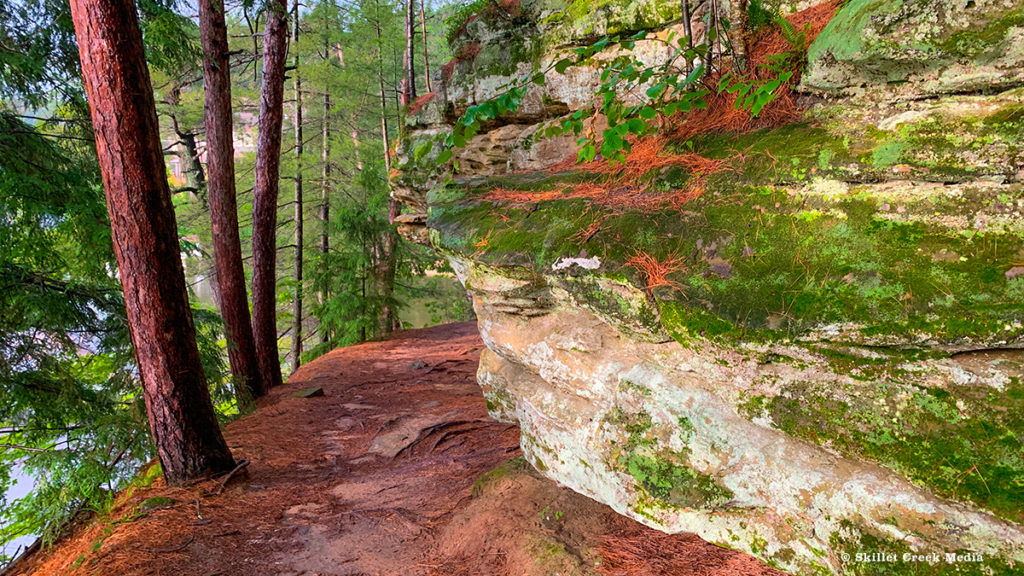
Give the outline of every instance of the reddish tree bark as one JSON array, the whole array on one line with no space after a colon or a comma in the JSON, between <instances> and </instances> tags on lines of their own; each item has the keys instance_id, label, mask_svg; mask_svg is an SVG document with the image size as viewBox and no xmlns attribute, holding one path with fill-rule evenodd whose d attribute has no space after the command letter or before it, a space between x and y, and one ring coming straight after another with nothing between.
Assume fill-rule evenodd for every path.
<instances>
[{"instance_id":1,"label":"reddish tree bark","mask_svg":"<svg viewBox=\"0 0 1024 576\"><path fill-rule=\"evenodd\" d=\"M71 0L71 6L87 96L90 105L99 163L106 195L119 274L123 289L132 341L140 373L150 427L166 480L173 485L209 472L230 470L235 464L219 428L201 365L185 284L175 218L164 163L154 100L134 0Z\"/></svg>"},{"instance_id":2,"label":"reddish tree bark","mask_svg":"<svg viewBox=\"0 0 1024 576\"><path fill-rule=\"evenodd\" d=\"M277 210L283 114L283 100L287 41L286 0L270 0L266 5L266 26L264 31L263 66L255 175L252 243L253 247L253 328L260 373L271 387L282 384L282 380L277 341L276 312L276 242Z\"/></svg>"},{"instance_id":3,"label":"reddish tree bark","mask_svg":"<svg viewBox=\"0 0 1024 576\"><path fill-rule=\"evenodd\" d=\"M234 172L233 125L228 47L223 0L199 0L199 11L201 38L204 55L203 65L205 94L204 105L207 147L208 191L217 282L220 295L220 305L228 339L228 355L232 372L240 389L238 395L239 405L244 406L267 392L268 386L260 374L249 310L239 233Z\"/></svg>"}]
</instances>

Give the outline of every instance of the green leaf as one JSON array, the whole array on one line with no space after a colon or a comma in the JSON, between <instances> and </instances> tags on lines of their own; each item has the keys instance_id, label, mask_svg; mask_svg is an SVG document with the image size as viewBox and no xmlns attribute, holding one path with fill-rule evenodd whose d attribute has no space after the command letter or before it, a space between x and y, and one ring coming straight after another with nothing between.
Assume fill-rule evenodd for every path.
<instances>
[{"instance_id":1,"label":"green leaf","mask_svg":"<svg viewBox=\"0 0 1024 576\"><path fill-rule=\"evenodd\" d=\"M650 120L656 117L657 111L653 108L649 106L645 106L639 110L639 116L645 120Z\"/></svg>"},{"instance_id":2,"label":"green leaf","mask_svg":"<svg viewBox=\"0 0 1024 576\"><path fill-rule=\"evenodd\" d=\"M663 93L666 90L667 86L665 82L661 82L650 87L646 92L647 96L652 99L656 99L660 97Z\"/></svg>"},{"instance_id":3,"label":"green leaf","mask_svg":"<svg viewBox=\"0 0 1024 576\"><path fill-rule=\"evenodd\" d=\"M452 158L453 154L450 149L446 149L439 154L437 158L437 164L442 165L448 162Z\"/></svg>"},{"instance_id":4,"label":"green leaf","mask_svg":"<svg viewBox=\"0 0 1024 576\"><path fill-rule=\"evenodd\" d=\"M554 67L557 73L564 74L567 69L574 64L573 60L565 58L557 62Z\"/></svg>"},{"instance_id":5,"label":"green leaf","mask_svg":"<svg viewBox=\"0 0 1024 576\"><path fill-rule=\"evenodd\" d=\"M688 86L692 84L704 76L705 66L702 64L700 64L689 74L686 77L683 83L684 86Z\"/></svg>"},{"instance_id":6,"label":"green leaf","mask_svg":"<svg viewBox=\"0 0 1024 576\"><path fill-rule=\"evenodd\" d=\"M578 163L589 162L593 160L596 156L596 148L593 143L588 143L579 151L577 161Z\"/></svg>"},{"instance_id":7,"label":"green leaf","mask_svg":"<svg viewBox=\"0 0 1024 576\"><path fill-rule=\"evenodd\" d=\"M623 146L623 142L622 138L616 130L610 129L604 131L601 152L604 157L609 158L614 156L616 152L622 151Z\"/></svg>"},{"instance_id":8,"label":"green leaf","mask_svg":"<svg viewBox=\"0 0 1024 576\"><path fill-rule=\"evenodd\" d=\"M414 157L415 161L419 161L430 152L433 146L433 140L429 140L421 145L417 147L414 152Z\"/></svg>"}]
</instances>

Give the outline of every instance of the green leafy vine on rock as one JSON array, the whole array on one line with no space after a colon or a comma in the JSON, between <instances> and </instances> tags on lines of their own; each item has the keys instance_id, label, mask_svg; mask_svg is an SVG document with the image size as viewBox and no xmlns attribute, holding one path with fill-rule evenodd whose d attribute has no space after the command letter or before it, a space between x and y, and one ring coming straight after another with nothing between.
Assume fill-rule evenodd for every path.
<instances>
[{"instance_id":1,"label":"green leafy vine on rock","mask_svg":"<svg viewBox=\"0 0 1024 576\"><path fill-rule=\"evenodd\" d=\"M589 162L600 156L612 162L624 162L631 149L629 136L640 137L654 133L666 124L666 118L708 106L710 72L715 68L711 48L716 39L713 27L707 42L695 45L689 36L680 37L673 32L663 39L642 31L627 37L607 36L589 45L575 48L571 54L510 82L499 95L469 107L456 122L451 132L427 141L414 150L413 161L417 164L437 146L442 148L436 159L437 166L453 161L454 148L462 148L481 131L483 124L518 110L524 97L532 86L544 86L552 73L565 75L572 67L599 66L601 84L595 89L595 108L578 110L543 127L539 133L539 137L550 138L569 133L580 136L577 162ZM775 17L775 23L782 28L783 36L794 49L774 56L762 67L770 73L763 79L730 71L719 75L717 91L737 94L736 107L745 109L755 117L777 97L780 87L793 79L795 72L805 64L808 31L796 29L783 18ZM672 49L671 55L659 64L648 65L634 55L634 49L640 41L662 43ZM596 115L604 116L608 125L599 135L591 129L585 131L585 121ZM609 58L599 57L616 48L620 53ZM457 160L452 167L458 171Z\"/></svg>"}]
</instances>

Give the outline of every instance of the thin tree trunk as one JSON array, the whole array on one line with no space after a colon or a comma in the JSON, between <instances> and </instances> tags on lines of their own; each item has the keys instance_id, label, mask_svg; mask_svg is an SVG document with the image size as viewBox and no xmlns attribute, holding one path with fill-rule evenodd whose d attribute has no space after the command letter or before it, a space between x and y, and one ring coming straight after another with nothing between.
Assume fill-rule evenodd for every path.
<instances>
[{"instance_id":1,"label":"thin tree trunk","mask_svg":"<svg viewBox=\"0 0 1024 576\"><path fill-rule=\"evenodd\" d=\"M692 16L690 11L689 0L681 0L681 5L684 33L687 39L687 49L692 51L694 47L692 24ZM686 59L686 71L688 75L692 70L692 60L688 56Z\"/></svg>"},{"instance_id":2,"label":"thin tree trunk","mask_svg":"<svg viewBox=\"0 0 1024 576\"><path fill-rule=\"evenodd\" d=\"M396 229L389 225L384 233L380 258L377 264L378 280L380 287L380 294L383 304L379 321L381 334L386 335L392 332L399 326L398 319L393 300L397 263L397 248L399 239ZM398 201L392 198L389 204L389 212L388 217L389 223L393 223L400 207Z\"/></svg>"},{"instance_id":3,"label":"thin tree trunk","mask_svg":"<svg viewBox=\"0 0 1024 576\"><path fill-rule=\"evenodd\" d=\"M235 463L219 428L202 368L186 288L175 216L167 181L154 99L134 0L71 0L71 10L80 54L82 71L96 138L96 146L110 217L119 275L123 289L130 332L141 379L151 432L167 483L175 484L213 472L229 470Z\"/></svg>"},{"instance_id":4,"label":"thin tree trunk","mask_svg":"<svg viewBox=\"0 0 1024 576\"><path fill-rule=\"evenodd\" d=\"M204 167L200 161L196 136L194 130L183 128L177 115L173 109L168 115L171 120L173 131L179 142L175 147L175 153L181 164L187 186L193 190L190 194L190 199L197 203L202 211L209 211L210 207ZM219 283L214 262L206 266L207 259L213 260L213 247L204 243L201 237L199 243L200 261L197 273L209 282L211 295L218 314L222 314L222 306ZM169 88L165 98L167 103L176 108L180 102L180 87L175 81ZM190 274L186 266L186 277ZM234 365L231 372L235 374Z\"/></svg>"},{"instance_id":5,"label":"thin tree trunk","mask_svg":"<svg viewBox=\"0 0 1024 576\"><path fill-rule=\"evenodd\" d=\"M354 155L356 160L356 168L357 172L362 172L364 168L364 164L361 157L361 143L359 135L358 124L358 114L353 113L350 118L353 127L350 134L353 144Z\"/></svg>"},{"instance_id":6,"label":"thin tree trunk","mask_svg":"<svg viewBox=\"0 0 1024 576\"><path fill-rule=\"evenodd\" d=\"M381 131L386 172L390 176L391 171L390 142L387 120L387 99L384 82L383 69L383 46L381 24L380 26L379 17L376 23L376 37L378 46L377 55L377 72L379 88Z\"/></svg>"},{"instance_id":7,"label":"thin tree trunk","mask_svg":"<svg viewBox=\"0 0 1024 576\"><path fill-rule=\"evenodd\" d=\"M331 171L330 158L330 94L326 90L323 95L322 124L322 136L321 159L322 163L321 184L321 194L318 218L320 222L320 237L319 246L321 261L325 264L330 248L329 224L330 206L329 198ZM322 284L321 288L318 294L318 303L322 306L328 299L326 284ZM326 343L330 341L330 336L327 330L321 328L321 342ZM325 54L328 54L326 40L325 42Z\"/></svg>"},{"instance_id":8,"label":"thin tree trunk","mask_svg":"<svg viewBox=\"0 0 1024 576\"><path fill-rule=\"evenodd\" d=\"M253 296L253 328L260 373L271 387L282 384L281 368L278 353L276 319L276 242L277 210L283 113L283 98L287 41L286 0L269 0L265 11L266 25L264 33L263 64L255 173L253 222Z\"/></svg>"},{"instance_id":9,"label":"thin tree trunk","mask_svg":"<svg viewBox=\"0 0 1024 576\"><path fill-rule=\"evenodd\" d=\"M404 57L404 67L406 74L402 93L403 97L402 105L409 105L414 101L417 95L415 83L416 79L414 59L415 59L415 21L416 17L415 12L416 0L406 0L406 7L405 33L406 41L406 47Z\"/></svg>"},{"instance_id":10,"label":"thin tree trunk","mask_svg":"<svg viewBox=\"0 0 1024 576\"><path fill-rule=\"evenodd\" d=\"M427 31L427 25L425 7L426 0L420 0L421 39L424 62L424 73L426 92L429 93L433 91L430 70Z\"/></svg>"},{"instance_id":11,"label":"thin tree trunk","mask_svg":"<svg viewBox=\"0 0 1024 576\"><path fill-rule=\"evenodd\" d=\"M172 129L178 141L175 147L175 154L180 161L187 185L194 189L194 198L204 210L209 209L206 188L206 179L202 164L199 160L199 153L195 133L190 129L183 129L175 112L173 110L169 115L172 125ZM166 102L176 108L179 104L181 88L175 81L168 90L166 97Z\"/></svg>"},{"instance_id":12,"label":"thin tree trunk","mask_svg":"<svg viewBox=\"0 0 1024 576\"><path fill-rule=\"evenodd\" d=\"M382 240L380 253L374 255L377 260L375 264L383 302L384 302L379 323L382 335L391 332L395 324L395 314L390 301L393 293L395 272L395 261L397 241L397 232L389 226ZM385 168L388 175L391 171L390 141L387 120L387 99L384 82L383 57L382 53L383 45L379 21L376 29L378 44L378 84L380 100L380 116ZM389 206L389 224L397 216L398 204L392 197ZM413 52L411 39L407 46L407 54L410 58L408 69L410 77L414 79L411 60ZM408 17L412 18L412 8L410 7ZM414 0L408 0L411 7Z\"/></svg>"},{"instance_id":13,"label":"thin tree trunk","mask_svg":"<svg viewBox=\"0 0 1024 576\"><path fill-rule=\"evenodd\" d=\"M706 25L707 27L706 37L710 37L708 33L712 28L714 31L714 42L708 42L707 63L705 69L705 73L709 75L714 65L715 49L717 46L719 50L719 70L721 66L721 49L722 43L720 23L720 10L718 0L708 0L710 8L710 17Z\"/></svg>"},{"instance_id":14,"label":"thin tree trunk","mask_svg":"<svg viewBox=\"0 0 1024 576\"><path fill-rule=\"evenodd\" d=\"M747 0L730 0L729 4L730 16L729 38L732 55L733 65L736 70L744 73L747 69Z\"/></svg>"},{"instance_id":15,"label":"thin tree trunk","mask_svg":"<svg viewBox=\"0 0 1024 576\"><path fill-rule=\"evenodd\" d=\"M294 261L295 296L293 303L292 373L300 368L302 351L303 293L303 183L302 168L303 136L302 125L303 119L301 85L301 78L299 70L298 42L299 38L299 0L295 0L292 46L295 51L294 62L294 89L295 109L294 113L295 133L295 157L294 198L295 238Z\"/></svg>"},{"instance_id":16,"label":"thin tree trunk","mask_svg":"<svg viewBox=\"0 0 1024 576\"><path fill-rule=\"evenodd\" d=\"M205 96L204 102L209 180L209 197L219 306L227 331L229 364L236 381L236 395L240 407L247 408L253 399L265 395L268 389L267 383L260 375L249 309L239 232L234 170L233 125L228 44L223 0L199 0L199 11L203 58Z\"/></svg>"}]
</instances>

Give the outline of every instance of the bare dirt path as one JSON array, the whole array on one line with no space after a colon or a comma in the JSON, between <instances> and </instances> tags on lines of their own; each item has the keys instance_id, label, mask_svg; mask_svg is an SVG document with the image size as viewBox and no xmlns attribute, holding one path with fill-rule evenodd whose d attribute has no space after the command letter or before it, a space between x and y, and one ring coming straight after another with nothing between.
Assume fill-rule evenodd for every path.
<instances>
[{"instance_id":1,"label":"bare dirt path","mask_svg":"<svg viewBox=\"0 0 1024 576\"><path fill-rule=\"evenodd\" d=\"M54 546L28 559L13 574L38 574L247 576L258 575L392 575L415 576L464 575L523 575L708 576L779 574L752 558L708 544L691 535L662 535L537 475L518 455L518 428L490 420L474 378L481 344L474 324L456 324L402 333L392 340L339 349L300 369L254 413L227 426L227 438L236 457L250 462L224 484L216 479L185 488L167 488L160 482L125 493L111 513L81 524ZM306 397L301 393L318 387L324 394Z\"/></svg>"}]
</instances>

